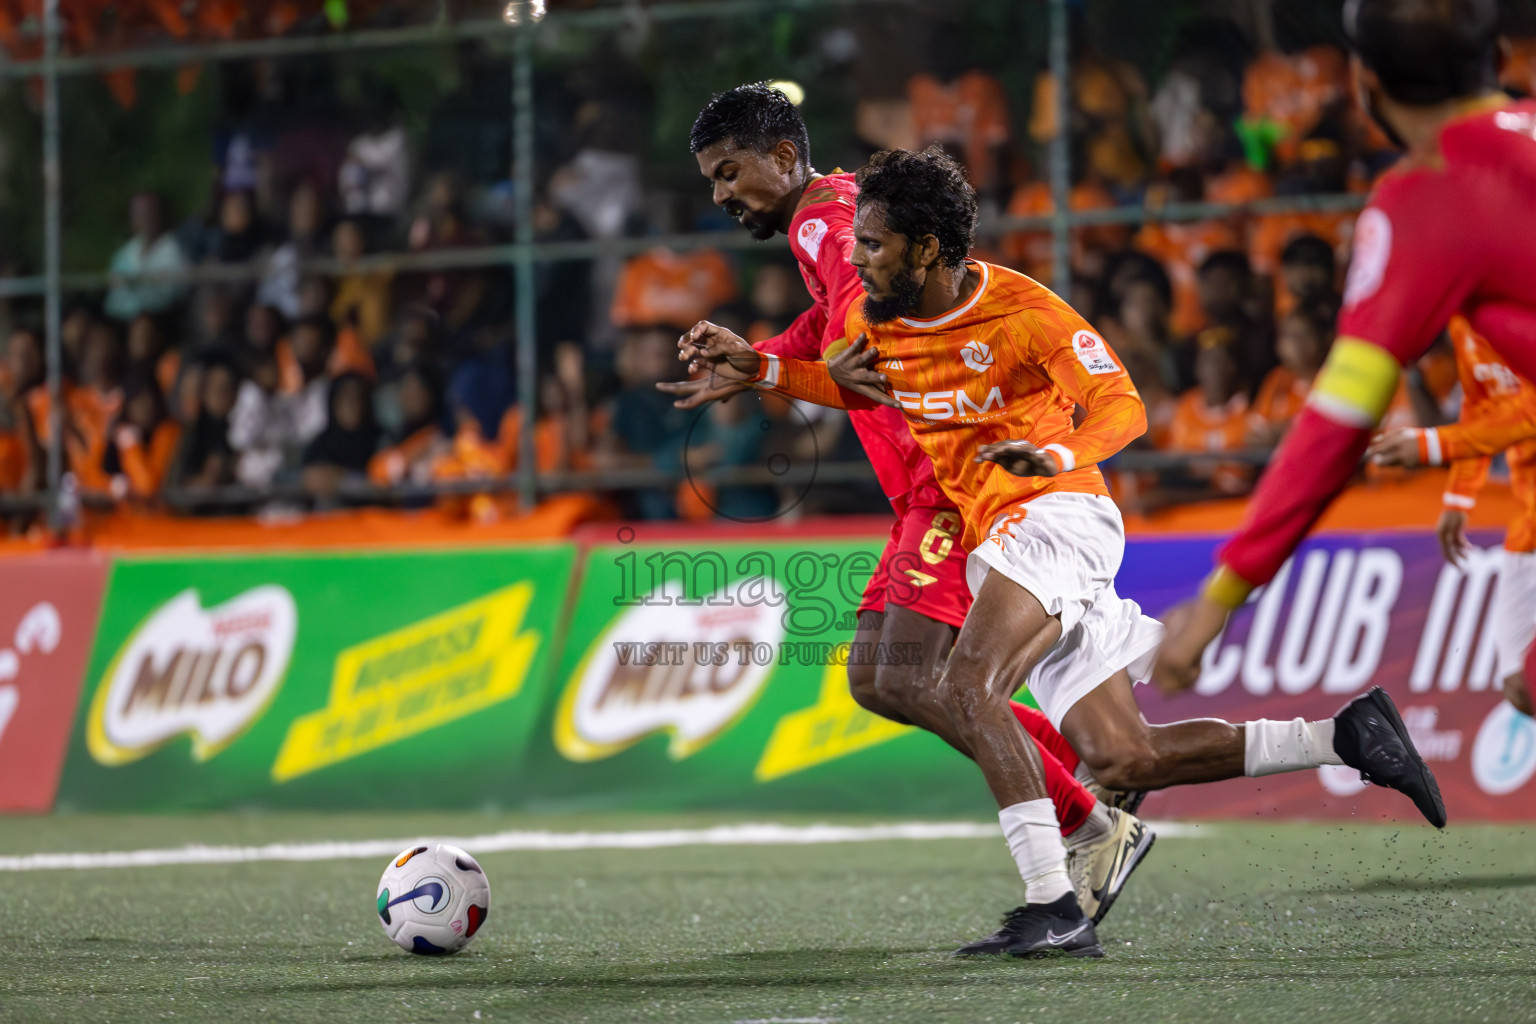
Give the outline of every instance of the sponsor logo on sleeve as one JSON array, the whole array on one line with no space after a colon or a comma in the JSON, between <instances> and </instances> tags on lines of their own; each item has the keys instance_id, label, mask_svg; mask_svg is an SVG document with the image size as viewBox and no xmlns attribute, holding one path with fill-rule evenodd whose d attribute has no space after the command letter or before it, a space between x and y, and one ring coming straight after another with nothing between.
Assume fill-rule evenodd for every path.
<instances>
[{"instance_id":1,"label":"sponsor logo on sleeve","mask_svg":"<svg viewBox=\"0 0 1536 1024\"><path fill-rule=\"evenodd\" d=\"M1357 221L1353 238L1353 252L1347 277L1344 298L1344 307L1352 307L1376 294L1383 282L1392 247L1392 225L1386 214L1378 208L1371 207L1363 211Z\"/></svg>"},{"instance_id":2,"label":"sponsor logo on sleeve","mask_svg":"<svg viewBox=\"0 0 1536 1024\"><path fill-rule=\"evenodd\" d=\"M826 222L818 218L813 218L805 221L798 230L796 236L799 245L810 257L813 262L819 259L819 250L826 236L828 229Z\"/></svg>"},{"instance_id":3,"label":"sponsor logo on sleeve","mask_svg":"<svg viewBox=\"0 0 1536 1024\"><path fill-rule=\"evenodd\" d=\"M1104 340L1094 332L1087 330L1079 330L1073 336L1072 341L1073 349L1088 374L1097 375L1119 372L1120 368L1111 354Z\"/></svg>"},{"instance_id":4,"label":"sponsor logo on sleeve","mask_svg":"<svg viewBox=\"0 0 1536 1024\"><path fill-rule=\"evenodd\" d=\"M610 758L648 735L665 732L671 736L667 755L678 761L706 747L751 708L773 669L773 656L757 657L757 653L774 649L785 634L779 607L764 603L730 603L730 597L752 582L739 581L723 586L696 607L676 607L669 601L652 600L627 610L595 640L561 698L554 726L554 746L569 760L581 762ZM681 589L670 583L662 591ZM767 588L780 586L768 579Z\"/></svg>"},{"instance_id":5,"label":"sponsor logo on sleeve","mask_svg":"<svg viewBox=\"0 0 1536 1024\"><path fill-rule=\"evenodd\" d=\"M119 765L138 760L180 734L191 735L193 759L204 762L222 750L255 721L279 689L287 671L297 631L298 617L293 596L282 586L264 584L215 607L204 610L198 590L186 589L155 610L123 645L109 665L97 689L88 720L87 745L92 756L103 765Z\"/></svg>"},{"instance_id":6,"label":"sponsor logo on sleeve","mask_svg":"<svg viewBox=\"0 0 1536 1024\"><path fill-rule=\"evenodd\" d=\"M528 675L541 640L540 633L522 628L535 590L532 583L521 582L344 650L336 658L327 707L294 720L271 770L273 779L280 783L424 732L517 695Z\"/></svg>"}]
</instances>

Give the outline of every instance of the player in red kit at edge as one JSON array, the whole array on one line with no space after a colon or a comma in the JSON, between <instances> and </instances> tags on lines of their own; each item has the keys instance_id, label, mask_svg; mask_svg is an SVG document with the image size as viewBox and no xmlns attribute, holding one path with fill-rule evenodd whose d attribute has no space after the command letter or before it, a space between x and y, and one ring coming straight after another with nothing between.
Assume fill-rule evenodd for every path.
<instances>
[{"instance_id":1,"label":"player in red kit at edge","mask_svg":"<svg viewBox=\"0 0 1536 1024\"><path fill-rule=\"evenodd\" d=\"M1270 581L1352 475L1394 391L1400 366L1418 359L1455 314L1460 313L1517 374L1536 381L1536 212L1536 101L1514 101L1498 89L1497 0L1350 0L1344 14L1361 102L1407 155L1380 180L1358 221L1337 340L1305 408L1286 437L1249 504L1246 522L1218 554L1217 566L1197 599L1171 613L1154 677L1168 692L1189 688L1197 680L1202 652L1253 589ZM1525 654L1525 678L1536 678L1535 648Z\"/></svg>"},{"instance_id":2,"label":"player in red kit at edge","mask_svg":"<svg viewBox=\"0 0 1536 1024\"><path fill-rule=\"evenodd\" d=\"M927 728L969 758L970 750L930 691L973 600L966 579L967 554L961 544L962 516L937 482L931 462L914 440L900 411L880 406L848 414L897 517L892 534L862 599L848 669L851 692L861 706L886 718ZM842 342L847 309L865 295L850 261L857 187L852 174L819 175L810 167L808 134L798 110L783 93L757 82L714 96L697 118L689 140L701 173L712 183L714 200L761 241L786 232L814 304L783 333L756 344L759 350L784 358L818 360L837 353L828 346ZM1040 748L1047 784L1068 849L1068 870L1085 914L1100 920L1156 837L1131 812L1141 795L1098 790L1120 806L1105 806L1073 775L1080 758L1043 713L1014 702L1012 711ZM689 409L748 388L708 374L703 380L657 385ZM882 664L877 651L920 643L922 664Z\"/></svg>"}]
</instances>

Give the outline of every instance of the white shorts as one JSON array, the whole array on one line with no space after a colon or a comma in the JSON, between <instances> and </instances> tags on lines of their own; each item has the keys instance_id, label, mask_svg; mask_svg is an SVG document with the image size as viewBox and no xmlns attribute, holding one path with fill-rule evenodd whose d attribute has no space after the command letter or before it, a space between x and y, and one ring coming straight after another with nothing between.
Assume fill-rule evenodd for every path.
<instances>
[{"instance_id":1,"label":"white shorts","mask_svg":"<svg viewBox=\"0 0 1536 1024\"><path fill-rule=\"evenodd\" d=\"M1064 635L1028 674L1027 686L1044 713L1058 730L1066 713L1083 697L1121 669L1128 669L1134 683L1146 680L1163 631L1161 623L1143 613L1136 602L1118 597L1113 584L1124 554L1124 525L1117 505L1106 496L1077 493L1047 493L997 517L986 539L969 556L966 579L974 596L989 571L995 570L1025 589L1041 602L1048 614L1060 617Z\"/></svg>"},{"instance_id":2,"label":"white shorts","mask_svg":"<svg viewBox=\"0 0 1536 1024\"><path fill-rule=\"evenodd\" d=\"M1498 658L1498 676L1500 680L1521 670L1526 652L1536 638L1536 552L1512 552L1504 549L1501 553L1499 580L1491 609L1492 627Z\"/></svg>"}]
</instances>

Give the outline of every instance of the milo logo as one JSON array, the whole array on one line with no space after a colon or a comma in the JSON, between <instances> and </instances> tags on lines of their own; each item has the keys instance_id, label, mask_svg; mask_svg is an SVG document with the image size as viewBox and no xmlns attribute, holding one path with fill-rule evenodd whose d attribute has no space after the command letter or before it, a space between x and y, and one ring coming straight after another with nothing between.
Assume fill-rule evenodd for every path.
<instances>
[{"instance_id":1,"label":"milo logo","mask_svg":"<svg viewBox=\"0 0 1536 1024\"><path fill-rule=\"evenodd\" d=\"M739 587L740 582L723 588L692 608L652 601L627 610L595 640L562 697L554 726L555 747L570 761L590 761L612 756L644 737L661 731L670 734L669 757L679 760L705 747L751 707L772 670L773 652L784 635L779 607L765 603L746 604L726 603Z\"/></svg>"},{"instance_id":2,"label":"milo logo","mask_svg":"<svg viewBox=\"0 0 1536 1024\"><path fill-rule=\"evenodd\" d=\"M292 595L282 586L266 585L251 589L214 608L204 609L196 589L184 590L154 611L128 639L113 658L97 688L87 726L87 749L103 765L119 765L141 758L180 734L190 734L194 760L204 761L216 754L255 720L280 687L290 661L297 629L297 611Z\"/></svg>"}]
</instances>

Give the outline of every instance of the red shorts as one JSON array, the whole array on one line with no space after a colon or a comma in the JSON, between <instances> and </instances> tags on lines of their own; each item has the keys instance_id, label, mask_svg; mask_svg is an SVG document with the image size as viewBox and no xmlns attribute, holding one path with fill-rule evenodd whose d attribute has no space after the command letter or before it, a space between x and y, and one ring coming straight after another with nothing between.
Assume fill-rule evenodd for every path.
<instances>
[{"instance_id":1,"label":"red shorts","mask_svg":"<svg viewBox=\"0 0 1536 1024\"><path fill-rule=\"evenodd\" d=\"M966 577L967 553L960 544L965 522L953 505L920 505L909 508L893 525L890 538L866 587L858 611L884 611L888 603L910 609L928 617L957 627L961 626L973 600Z\"/></svg>"}]
</instances>

